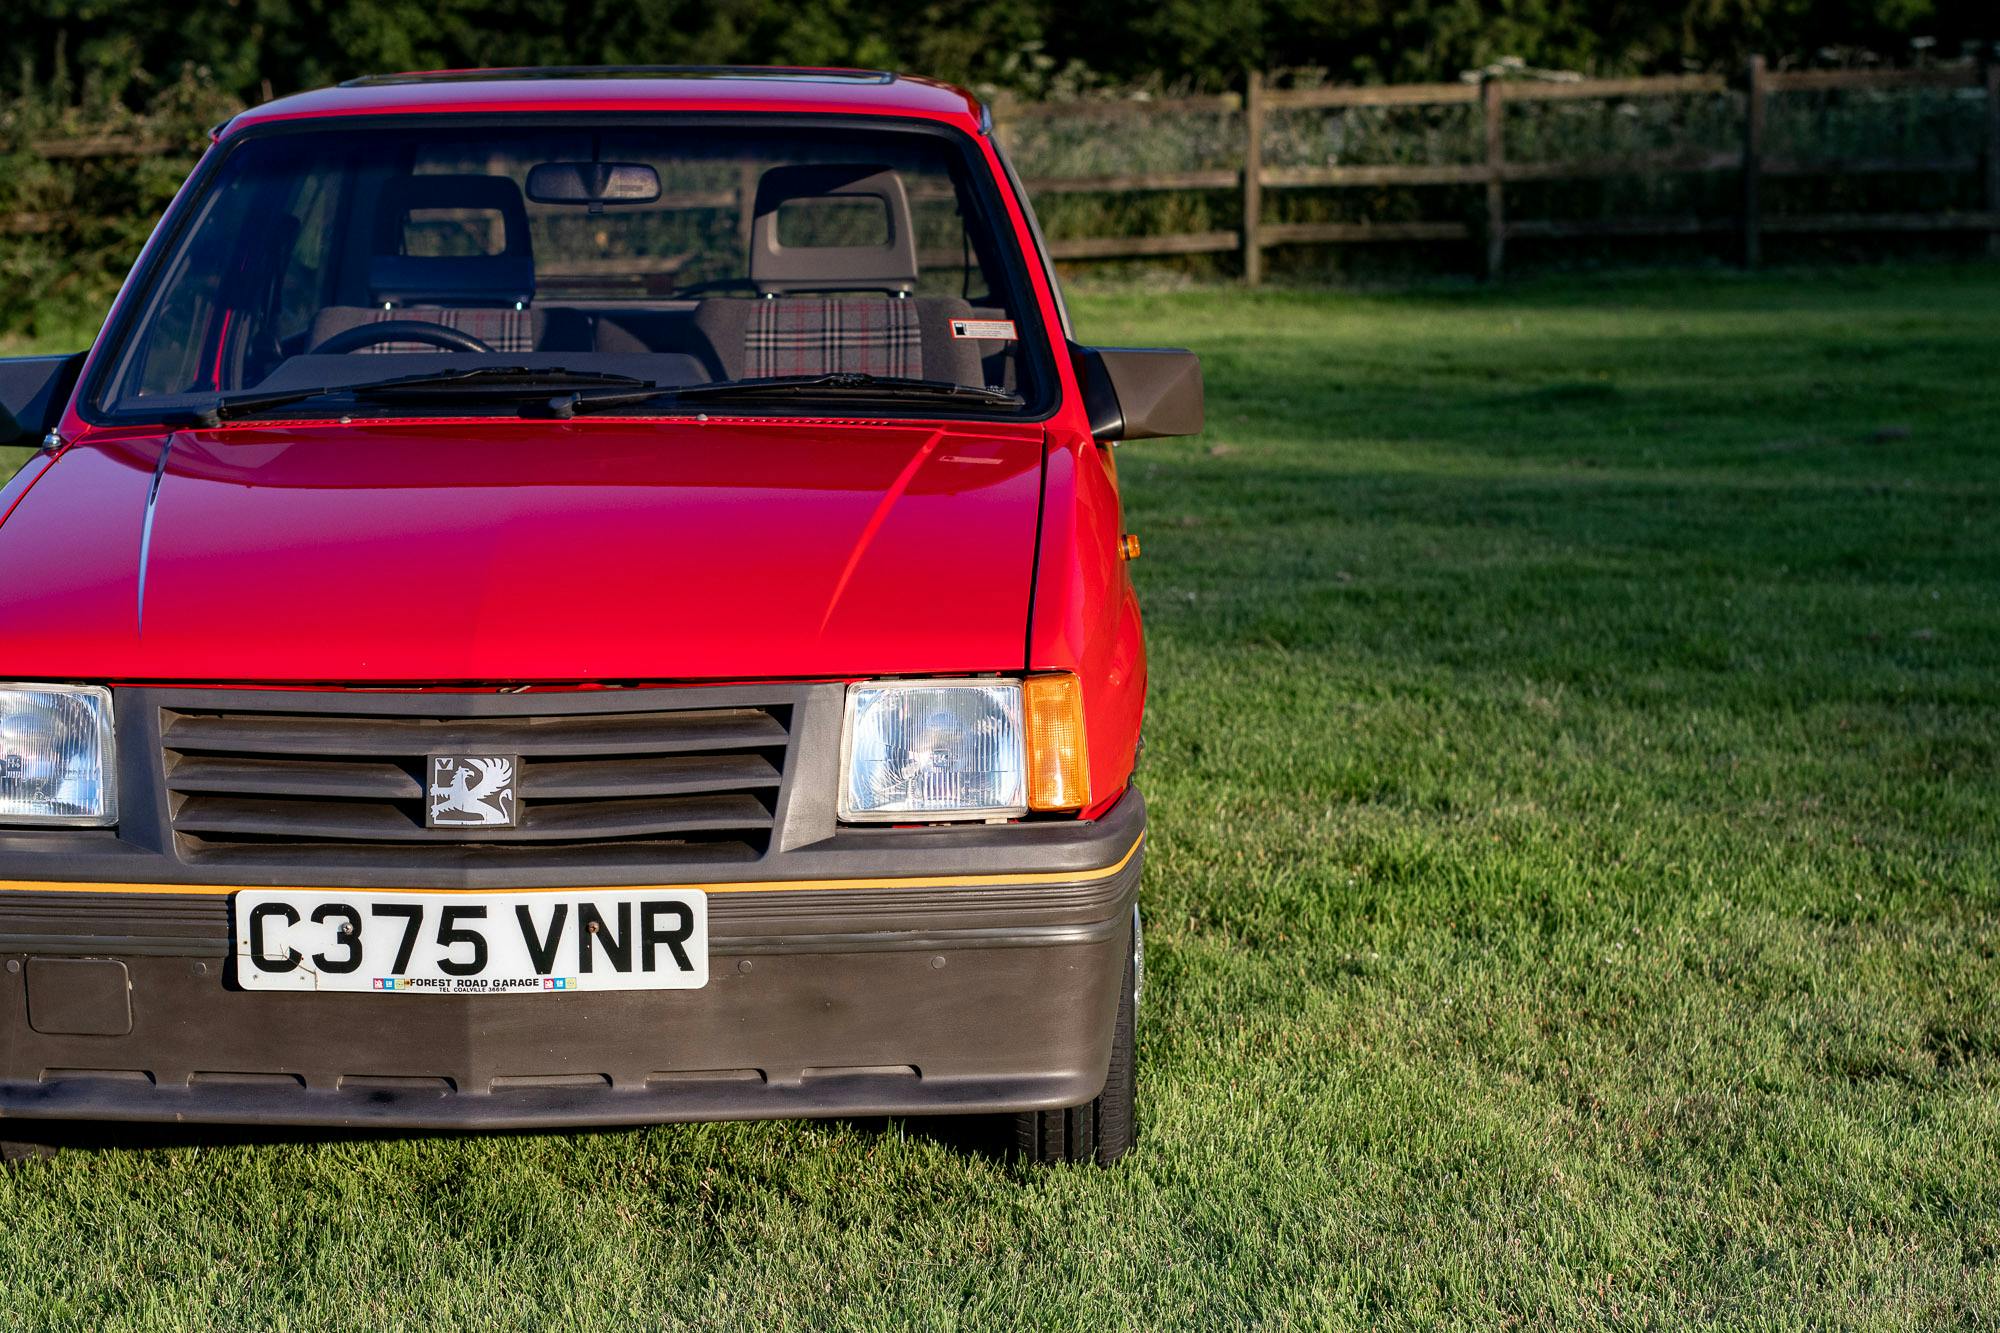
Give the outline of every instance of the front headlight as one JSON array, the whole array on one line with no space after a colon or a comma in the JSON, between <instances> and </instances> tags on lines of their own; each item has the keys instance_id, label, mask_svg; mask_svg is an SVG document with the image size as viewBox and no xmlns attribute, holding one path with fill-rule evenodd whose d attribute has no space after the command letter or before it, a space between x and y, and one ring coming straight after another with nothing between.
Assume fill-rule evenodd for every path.
<instances>
[{"instance_id":1,"label":"front headlight","mask_svg":"<svg viewBox=\"0 0 2000 1333\"><path fill-rule=\"evenodd\" d=\"M110 692L102 687L55 685L0 685L0 824L100 826L116 822L113 721Z\"/></svg>"},{"instance_id":2,"label":"front headlight","mask_svg":"<svg viewBox=\"0 0 2000 1333\"><path fill-rule=\"evenodd\" d=\"M1014 818L1028 810L1026 758L1022 720L1022 687L1018 681L873 681L851 685L847 695L839 818L849 822L910 822Z\"/></svg>"}]
</instances>

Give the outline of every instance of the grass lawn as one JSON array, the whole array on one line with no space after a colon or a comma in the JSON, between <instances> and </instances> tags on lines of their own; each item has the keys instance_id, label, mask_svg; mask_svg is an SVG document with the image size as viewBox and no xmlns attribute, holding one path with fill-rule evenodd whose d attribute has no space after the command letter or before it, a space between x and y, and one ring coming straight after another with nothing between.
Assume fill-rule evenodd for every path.
<instances>
[{"instance_id":1,"label":"grass lawn","mask_svg":"<svg viewBox=\"0 0 2000 1333\"><path fill-rule=\"evenodd\" d=\"M0 447L0 482L11 478L34 452L33 447Z\"/></svg>"},{"instance_id":2,"label":"grass lawn","mask_svg":"<svg viewBox=\"0 0 2000 1333\"><path fill-rule=\"evenodd\" d=\"M65 1154L0 1181L0 1324L62 1328L494 1326L1009 1327L1688 1325L1783 1327L1987 1325L2000 1301L2000 319L2000 267L1587 279L1405 294L1081 293L1079 327L1098 342L1191 343L1206 355L1212 429L1201 441L1139 442L1120 451L1153 655L1145 786L1152 804L1140 1149L1117 1170L1026 1171L897 1124L729 1125L578 1136L198 1144Z\"/></svg>"}]
</instances>

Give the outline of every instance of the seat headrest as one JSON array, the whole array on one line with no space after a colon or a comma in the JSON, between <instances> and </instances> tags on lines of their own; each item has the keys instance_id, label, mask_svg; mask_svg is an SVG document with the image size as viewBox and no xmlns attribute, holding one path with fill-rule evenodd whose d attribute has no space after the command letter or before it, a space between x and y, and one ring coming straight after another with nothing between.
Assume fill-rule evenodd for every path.
<instances>
[{"instance_id":1,"label":"seat headrest","mask_svg":"<svg viewBox=\"0 0 2000 1333\"><path fill-rule=\"evenodd\" d=\"M790 292L869 291L908 294L915 289L918 273L915 237L906 190L899 174L878 165L791 165L769 168L759 179L754 202L748 274L761 295ZM780 240L779 215L783 206L816 201L878 203L883 211L885 238L881 244L784 245Z\"/></svg>"},{"instance_id":2,"label":"seat headrest","mask_svg":"<svg viewBox=\"0 0 2000 1333\"><path fill-rule=\"evenodd\" d=\"M413 175L392 183L384 193L381 230L368 273L372 299L377 304L449 303L463 305L522 305L534 299L536 279L527 214L520 188L507 177L468 175ZM497 253L445 256L415 256L402 253L404 233L410 214L419 210L492 211L501 219L502 246Z\"/></svg>"}]
</instances>

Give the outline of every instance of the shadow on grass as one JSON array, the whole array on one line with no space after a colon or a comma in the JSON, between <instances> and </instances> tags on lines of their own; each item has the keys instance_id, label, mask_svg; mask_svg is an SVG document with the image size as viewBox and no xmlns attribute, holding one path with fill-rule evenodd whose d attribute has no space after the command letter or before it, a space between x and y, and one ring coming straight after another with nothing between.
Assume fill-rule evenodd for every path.
<instances>
[{"instance_id":1,"label":"shadow on grass","mask_svg":"<svg viewBox=\"0 0 2000 1333\"><path fill-rule=\"evenodd\" d=\"M9 1164L71 1152L114 1154L178 1149L415 1141L466 1137L517 1138L633 1135L648 1129L671 1129L673 1125L484 1130L456 1132L338 1126L316 1127L238 1124L124 1123L15 1119L0 1125L0 1164ZM847 1129L867 1137L911 1140L934 1144L964 1156L999 1162L1015 1157L1010 1118L1002 1114L922 1117L858 1117L806 1122ZM765 1121L773 1127L787 1122Z\"/></svg>"},{"instance_id":2,"label":"shadow on grass","mask_svg":"<svg viewBox=\"0 0 2000 1333\"><path fill-rule=\"evenodd\" d=\"M1584 440L1624 454L1653 442L1627 434L1633 426L1677 429L1699 458L1714 457L1704 447L1793 438L1816 427L1847 443L1875 443L1877 432L1950 417L1992 439L1989 367L2000 336L2000 322L1947 337L1876 338L1839 326L1787 333L1783 328L1680 334L1499 334L1419 328L1377 341L1353 340L1331 358L1323 342L1224 335L1205 348L1213 436L1231 436L1241 427L1281 442L1321 446L1348 435L1371 441L1415 438L1449 453L1504 443L1529 456L1565 457ZM1927 447L1970 445L1971 439L1928 440Z\"/></svg>"}]
</instances>

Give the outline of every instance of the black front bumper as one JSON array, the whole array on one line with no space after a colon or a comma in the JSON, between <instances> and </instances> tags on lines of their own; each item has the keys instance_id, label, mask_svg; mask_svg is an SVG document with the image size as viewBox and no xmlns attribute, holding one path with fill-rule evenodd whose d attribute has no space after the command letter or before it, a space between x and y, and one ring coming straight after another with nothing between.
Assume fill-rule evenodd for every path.
<instances>
[{"instance_id":1,"label":"black front bumper","mask_svg":"<svg viewBox=\"0 0 2000 1333\"><path fill-rule=\"evenodd\" d=\"M1144 808L1134 792L1103 820L1073 828L1077 838L1103 850L1104 866L1060 883L1006 883L1010 877L872 889L792 889L710 896L710 984L699 991L395 997L241 991L231 979L227 897L11 892L0 913L0 1117L461 1129L1038 1109L1079 1105L1102 1090L1137 893Z\"/></svg>"},{"instance_id":2,"label":"black front bumper","mask_svg":"<svg viewBox=\"0 0 2000 1333\"><path fill-rule=\"evenodd\" d=\"M732 878L710 877L711 982L701 990L479 996L245 992L232 981L228 883L114 883L89 878L87 860L55 867L0 855L0 1118L457 1128L632 1124L714 1119L1021 1110L1080 1105L1101 1090L1132 926L1146 816L1135 790L1099 820L832 836ZM317 873L292 882L352 882Z\"/></svg>"}]
</instances>

